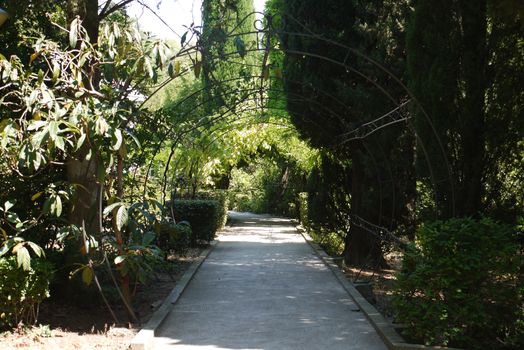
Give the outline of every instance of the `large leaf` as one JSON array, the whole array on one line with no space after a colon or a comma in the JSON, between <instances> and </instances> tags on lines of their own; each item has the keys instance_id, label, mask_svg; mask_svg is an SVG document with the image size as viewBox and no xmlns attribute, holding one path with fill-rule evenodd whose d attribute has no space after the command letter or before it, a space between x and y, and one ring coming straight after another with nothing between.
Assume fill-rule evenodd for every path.
<instances>
[{"instance_id":1,"label":"large leaf","mask_svg":"<svg viewBox=\"0 0 524 350\"><path fill-rule=\"evenodd\" d=\"M69 43L72 48L76 47L77 40L78 36L78 19L74 19L71 24L69 34Z\"/></svg>"},{"instance_id":2,"label":"large leaf","mask_svg":"<svg viewBox=\"0 0 524 350\"><path fill-rule=\"evenodd\" d=\"M126 224L127 226L128 218L128 212L126 207L122 205L120 207L117 212L116 219L116 223L118 230L121 230Z\"/></svg>"},{"instance_id":3,"label":"large leaf","mask_svg":"<svg viewBox=\"0 0 524 350\"><path fill-rule=\"evenodd\" d=\"M48 130L46 129L43 130L36 133L32 136L31 141L32 146L36 149L40 148L43 142L44 143L46 141L48 134Z\"/></svg>"},{"instance_id":4,"label":"large leaf","mask_svg":"<svg viewBox=\"0 0 524 350\"><path fill-rule=\"evenodd\" d=\"M112 149L115 151L119 150L122 144L123 140L122 133L120 129L116 129L113 134L112 137Z\"/></svg>"},{"instance_id":5,"label":"large leaf","mask_svg":"<svg viewBox=\"0 0 524 350\"><path fill-rule=\"evenodd\" d=\"M7 244L10 242L5 242L0 248L0 257L1 257L6 254L9 250L10 249L10 245Z\"/></svg>"},{"instance_id":6,"label":"large leaf","mask_svg":"<svg viewBox=\"0 0 524 350\"><path fill-rule=\"evenodd\" d=\"M31 197L31 201L36 201L43 193L43 191L39 191L41 192L38 192Z\"/></svg>"},{"instance_id":7,"label":"large leaf","mask_svg":"<svg viewBox=\"0 0 524 350\"><path fill-rule=\"evenodd\" d=\"M117 256L114 260L115 265L121 264L126 258L126 256Z\"/></svg>"},{"instance_id":8,"label":"large leaf","mask_svg":"<svg viewBox=\"0 0 524 350\"><path fill-rule=\"evenodd\" d=\"M125 204L121 202L116 202L106 207L103 211L103 215L104 217L108 215L112 210L120 206L122 206Z\"/></svg>"},{"instance_id":9,"label":"large leaf","mask_svg":"<svg viewBox=\"0 0 524 350\"><path fill-rule=\"evenodd\" d=\"M59 127L59 122L55 121L51 121L49 124L48 129L51 140L55 141L56 138L58 133Z\"/></svg>"},{"instance_id":10,"label":"large leaf","mask_svg":"<svg viewBox=\"0 0 524 350\"><path fill-rule=\"evenodd\" d=\"M26 247L22 246L18 246L20 247L16 250L17 260L18 266L23 268L23 269L27 271L30 270L30 264L31 258L29 252Z\"/></svg>"},{"instance_id":11,"label":"large leaf","mask_svg":"<svg viewBox=\"0 0 524 350\"><path fill-rule=\"evenodd\" d=\"M62 211L62 201L59 195L53 195L49 197L49 207L50 213L55 215L58 217L61 215ZM43 206L47 207L45 202Z\"/></svg>"},{"instance_id":12,"label":"large leaf","mask_svg":"<svg viewBox=\"0 0 524 350\"><path fill-rule=\"evenodd\" d=\"M100 117L96 120L95 127L95 133L102 136L106 134L109 129L109 125L105 119L106 118Z\"/></svg>"},{"instance_id":13,"label":"large leaf","mask_svg":"<svg viewBox=\"0 0 524 350\"><path fill-rule=\"evenodd\" d=\"M194 65L194 73L196 78L199 78L202 66L202 62L201 61L197 61Z\"/></svg>"},{"instance_id":14,"label":"large leaf","mask_svg":"<svg viewBox=\"0 0 524 350\"><path fill-rule=\"evenodd\" d=\"M38 257L46 256L45 255L44 250L38 245L36 243L29 241L27 241L27 243Z\"/></svg>"},{"instance_id":15,"label":"large leaf","mask_svg":"<svg viewBox=\"0 0 524 350\"><path fill-rule=\"evenodd\" d=\"M154 232L149 232L151 231L144 233L142 240L142 245L144 246L148 246L155 240L156 236Z\"/></svg>"},{"instance_id":16,"label":"large leaf","mask_svg":"<svg viewBox=\"0 0 524 350\"><path fill-rule=\"evenodd\" d=\"M174 66L172 61L168 66L168 74L170 78L174 78L176 75L174 71Z\"/></svg>"},{"instance_id":17,"label":"large leaf","mask_svg":"<svg viewBox=\"0 0 524 350\"><path fill-rule=\"evenodd\" d=\"M137 137L131 132L127 130L124 131L133 139L133 140L139 149L141 148L141 144Z\"/></svg>"},{"instance_id":18,"label":"large leaf","mask_svg":"<svg viewBox=\"0 0 524 350\"><path fill-rule=\"evenodd\" d=\"M55 141L55 146L59 149L63 151L65 151L65 142L63 137L58 136L54 141Z\"/></svg>"},{"instance_id":19,"label":"large leaf","mask_svg":"<svg viewBox=\"0 0 524 350\"><path fill-rule=\"evenodd\" d=\"M77 144L75 150L76 151L78 151L85 141L86 139L87 134L83 133L82 133L77 142Z\"/></svg>"},{"instance_id":20,"label":"large leaf","mask_svg":"<svg viewBox=\"0 0 524 350\"><path fill-rule=\"evenodd\" d=\"M90 266L85 266L82 271L82 280L86 285L90 285L92 283L93 277L93 272Z\"/></svg>"},{"instance_id":21,"label":"large leaf","mask_svg":"<svg viewBox=\"0 0 524 350\"><path fill-rule=\"evenodd\" d=\"M14 201L9 200L4 203L4 209L5 211L9 211L15 204L15 201Z\"/></svg>"}]
</instances>

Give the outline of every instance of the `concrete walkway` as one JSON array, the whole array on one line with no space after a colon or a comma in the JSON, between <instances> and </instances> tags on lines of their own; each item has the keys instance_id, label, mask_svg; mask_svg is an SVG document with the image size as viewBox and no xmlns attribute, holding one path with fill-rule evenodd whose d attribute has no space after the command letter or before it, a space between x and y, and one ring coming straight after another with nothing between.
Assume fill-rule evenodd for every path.
<instances>
[{"instance_id":1,"label":"concrete walkway","mask_svg":"<svg viewBox=\"0 0 524 350\"><path fill-rule=\"evenodd\" d=\"M156 349L257 349L266 350L311 349L327 350L336 349L386 350L385 345L331 272L321 261L288 220L266 216L240 213L231 213L235 224L219 237L219 243L201 267L165 321L156 338Z\"/></svg>"}]
</instances>

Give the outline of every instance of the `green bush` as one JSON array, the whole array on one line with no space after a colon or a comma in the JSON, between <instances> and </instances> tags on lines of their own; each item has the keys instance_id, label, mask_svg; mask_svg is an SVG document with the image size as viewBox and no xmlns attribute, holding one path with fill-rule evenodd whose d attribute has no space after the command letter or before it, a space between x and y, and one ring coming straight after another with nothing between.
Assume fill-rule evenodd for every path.
<instances>
[{"instance_id":1,"label":"green bush","mask_svg":"<svg viewBox=\"0 0 524 350\"><path fill-rule=\"evenodd\" d=\"M186 221L182 221L176 224L169 223L161 225L159 240L159 247L163 250L173 250L178 253L185 253L189 247L191 243L192 239L192 231L190 223Z\"/></svg>"},{"instance_id":2,"label":"green bush","mask_svg":"<svg viewBox=\"0 0 524 350\"><path fill-rule=\"evenodd\" d=\"M227 213L230 201L229 194L227 190L214 190L205 192L200 192L196 195L197 199L210 200L217 200L219 205L218 210L218 225L219 223L218 229L223 229L227 221Z\"/></svg>"},{"instance_id":3,"label":"green bush","mask_svg":"<svg viewBox=\"0 0 524 350\"><path fill-rule=\"evenodd\" d=\"M495 222L487 217L477 221L467 218L436 222L423 226L419 231L417 237L417 246L411 246L405 254L402 269L398 276L393 303L398 313L397 320L408 325L406 335L426 344L451 346L472 349L511 349L524 348L517 344L523 335L519 327L523 320L522 297L522 287L519 274L522 264L519 248L512 231L509 227Z\"/></svg>"},{"instance_id":4,"label":"green bush","mask_svg":"<svg viewBox=\"0 0 524 350\"><path fill-rule=\"evenodd\" d=\"M308 193L306 192L302 192L298 194L299 212L299 219L301 223L304 227L309 229L310 228L308 215Z\"/></svg>"},{"instance_id":5,"label":"green bush","mask_svg":"<svg viewBox=\"0 0 524 350\"><path fill-rule=\"evenodd\" d=\"M218 229L223 229L227 221L227 213L229 205L229 197L227 193L227 191L219 191L215 192L215 199L219 202L218 213Z\"/></svg>"},{"instance_id":6,"label":"green bush","mask_svg":"<svg viewBox=\"0 0 524 350\"><path fill-rule=\"evenodd\" d=\"M221 214L220 203L216 200L176 200L172 203L176 222L187 221L191 224L191 228L193 233L192 237L191 244L195 245L199 240L210 241L214 238L216 231L220 228L222 219Z\"/></svg>"},{"instance_id":7,"label":"green bush","mask_svg":"<svg viewBox=\"0 0 524 350\"><path fill-rule=\"evenodd\" d=\"M49 284L53 274L52 265L47 261L36 259L31 259L31 266L30 270L24 270L18 267L16 256L0 257L0 328L12 327L21 322L28 324L36 323L37 312L39 305L45 298L49 297Z\"/></svg>"}]
</instances>

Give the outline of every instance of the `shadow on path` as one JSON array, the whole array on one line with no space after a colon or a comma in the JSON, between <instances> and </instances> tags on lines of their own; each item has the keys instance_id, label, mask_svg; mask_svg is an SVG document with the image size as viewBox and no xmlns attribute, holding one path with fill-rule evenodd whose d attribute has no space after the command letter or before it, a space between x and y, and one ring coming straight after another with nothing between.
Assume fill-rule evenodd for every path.
<instances>
[{"instance_id":1,"label":"shadow on path","mask_svg":"<svg viewBox=\"0 0 524 350\"><path fill-rule=\"evenodd\" d=\"M219 243L200 268L159 331L156 340L156 349L261 349L265 350L304 349L360 349L364 350L387 349L379 337L328 268L322 262L291 224L290 220L263 215L231 212L232 224L218 237Z\"/></svg>"}]
</instances>

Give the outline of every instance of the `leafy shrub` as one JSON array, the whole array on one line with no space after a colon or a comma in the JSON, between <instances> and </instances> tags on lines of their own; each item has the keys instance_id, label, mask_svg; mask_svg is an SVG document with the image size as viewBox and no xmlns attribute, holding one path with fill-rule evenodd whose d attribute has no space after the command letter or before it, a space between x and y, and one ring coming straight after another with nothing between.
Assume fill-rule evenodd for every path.
<instances>
[{"instance_id":1,"label":"leafy shrub","mask_svg":"<svg viewBox=\"0 0 524 350\"><path fill-rule=\"evenodd\" d=\"M219 204L218 211L218 229L223 229L227 221L227 214L229 203L229 198L226 191L217 191L214 195L215 199L217 200Z\"/></svg>"},{"instance_id":2,"label":"leafy shrub","mask_svg":"<svg viewBox=\"0 0 524 350\"><path fill-rule=\"evenodd\" d=\"M509 227L495 222L488 218L483 218L478 221L467 218L436 222L423 226L418 233L418 246L410 246L404 257L403 266L398 277L393 301L398 313L398 321L408 324L407 335L427 344L452 346L470 349L508 349L511 342L519 337L518 324L522 324L523 311L522 306L522 286L519 280L519 272L522 262L515 239ZM522 348L515 344L515 348Z\"/></svg>"},{"instance_id":3,"label":"leafy shrub","mask_svg":"<svg viewBox=\"0 0 524 350\"><path fill-rule=\"evenodd\" d=\"M219 228L221 224L220 205L217 200L175 200L172 204L176 222L187 221L191 224L192 234L191 244L195 245L200 240L209 241L213 240L216 232Z\"/></svg>"},{"instance_id":4,"label":"leafy shrub","mask_svg":"<svg viewBox=\"0 0 524 350\"><path fill-rule=\"evenodd\" d=\"M164 250L168 250L172 249L176 252L182 253L186 252L190 245L192 240L192 231L190 223L186 221L182 221L176 224L168 223L170 224L162 224L160 232L160 238L161 240L159 244L160 248Z\"/></svg>"},{"instance_id":5,"label":"leafy shrub","mask_svg":"<svg viewBox=\"0 0 524 350\"><path fill-rule=\"evenodd\" d=\"M49 262L38 259L32 259L30 269L26 270L18 267L16 256L0 257L0 328L10 327L22 322L29 324L36 322L37 315L40 302L49 296L49 284L53 275L52 266Z\"/></svg>"},{"instance_id":6,"label":"leafy shrub","mask_svg":"<svg viewBox=\"0 0 524 350\"><path fill-rule=\"evenodd\" d=\"M219 223L218 229L222 229L225 225L227 221L227 213L229 206L230 201L229 194L227 190L214 190L212 191L201 192L197 193L196 199L213 200L217 200L219 205L218 210L218 225Z\"/></svg>"},{"instance_id":7,"label":"leafy shrub","mask_svg":"<svg viewBox=\"0 0 524 350\"><path fill-rule=\"evenodd\" d=\"M302 192L298 194L299 209L299 219L301 223L304 227L309 228L308 207L308 193L306 192Z\"/></svg>"}]
</instances>

